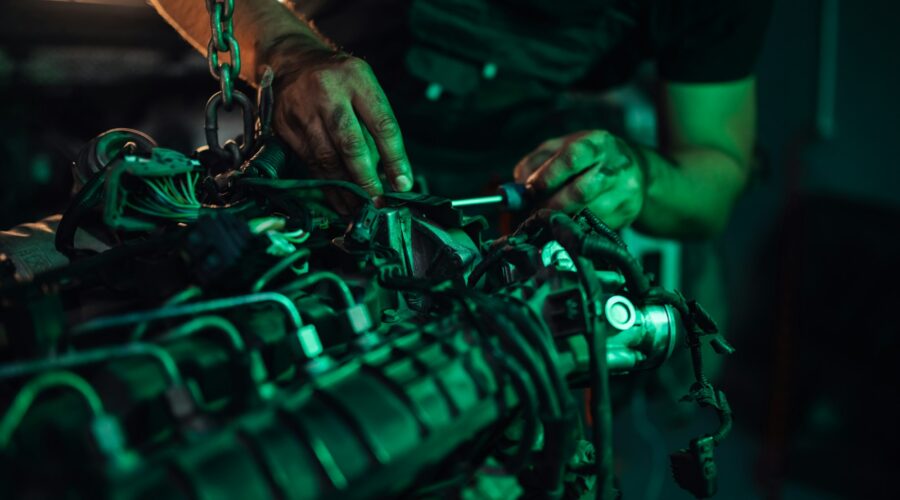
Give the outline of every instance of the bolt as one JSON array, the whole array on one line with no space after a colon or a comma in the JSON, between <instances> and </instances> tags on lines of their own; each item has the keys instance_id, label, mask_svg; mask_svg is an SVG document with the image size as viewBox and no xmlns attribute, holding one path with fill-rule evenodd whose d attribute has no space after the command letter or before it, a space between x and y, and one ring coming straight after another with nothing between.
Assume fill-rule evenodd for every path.
<instances>
[{"instance_id":1,"label":"bolt","mask_svg":"<svg viewBox=\"0 0 900 500\"><path fill-rule=\"evenodd\" d=\"M629 321L630 317L630 312L624 304L620 303L616 303L610 308L609 313L609 320L617 324L625 324Z\"/></svg>"}]
</instances>

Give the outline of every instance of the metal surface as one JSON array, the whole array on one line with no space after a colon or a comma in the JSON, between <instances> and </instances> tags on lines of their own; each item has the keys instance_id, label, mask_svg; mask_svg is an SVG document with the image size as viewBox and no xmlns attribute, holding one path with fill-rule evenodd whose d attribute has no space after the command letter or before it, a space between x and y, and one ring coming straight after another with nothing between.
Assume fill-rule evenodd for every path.
<instances>
[{"instance_id":1,"label":"metal surface","mask_svg":"<svg viewBox=\"0 0 900 500\"><path fill-rule=\"evenodd\" d=\"M532 430L516 444L521 464L560 467L568 457L532 453L533 442L566 448L569 384L588 379L597 355L587 340L604 316L608 321L604 371L615 374L656 367L670 356L679 339L678 317L669 305L635 306L623 279L604 279L596 297L608 297L599 319L580 276L563 261L572 260L559 245L525 243L503 255L518 266L514 282L502 283L500 268L491 271L492 291L464 286L470 267L483 258L462 217L444 226L436 215L447 201L406 196L405 205L376 209L368 236L338 251L339 241L317 224L276 214L265 217L283 219L267 228L310 234L300 242L309 268L270 279L275 292L245 293L259 277L251 273L242 286L236 274L200 287L196 297L182 293L154 308L124 307L119 313L68 323L64 337L76 352L22 364L0 364L0 371L19 380L52 369L81 370L110 409L102 418L76 413L83 403L76 398L48 397L35 404L35 415L50 412L52 423L70 428L76 454L63 451L34 467L47 420L26 418L11 437L18 466L0 473L0 495L6 475L53 496L55 485L42 484L40 471L73 471L82 475L104 474L103 481L78 489L81 498L175 498L190 494L222 498L380 498L404 495L456 475L455 464L478 464L513 417L524 418ZM101 458L82 458L84 427L113 429L89 435L104 444ZM266 245L250 246L248 253L235 256L245 267L266 254ZM141 343L132 343L128 334L143 324ZM283 268L283 255L259 272ZM229 241L235 234L215 233L217 242ZM541 441L534 432L541 424L545 430ZM152 261L173 253L164 248ZM175 255L195 255L175 247ZM260 225L256 219L233 222ZM266 239L264 230L248 233Z\"/></svg>"},{"instance_id":2,"label":"metal surface","mask_svg":"<svg viewBox=\"0 0 900 500\"><path fill-rule=\"evenodd\" d=\"M500 204L504 210L515 211L525 210L531 208L533 200L532 194L524 185L513 182L507 182L498 186L496 195L455 200L451 201L454 208Z\"/></svg>"},{"instance_id":3,"label":"metal surface","mask_svg":"<svg viewBox=\"0 0 900 500\"><path fill-rule=\"evenodd\" d=\"M671 356L683 335L680 326L680 319L674 309L668 305L648 305L638 309L628 308L631 303L627 298L617 296L612 298L606 303L607 319L618 332L609 338L607 350L610 372L621 373L637 370L651 369L659 366ZM625 318L626 322L618 321Z\"/></svg>"},{"instance_id":4,"label":"metal surface","mask_svg":"<svg viewBox=\"0 0 900 500\"><path fill-rule=\"evenodd\" d=\"M451 205L455 208L489 205L494 204L502 204L504 200L503 195L490 195L492 196L487 196L463 199L453 200Z\"/></svg>"},{"instance_id":5,"label":"metal surface","mask_svg":"<svg viewBox=\"0 0 900 500\"><path fill-rule=\"evenodd\" d=\"M604 306L604 313L608 322L612 326L618 330L626 330L634 326L637 320L637 316L635 308L631 301L619 294L608 299Z\"/></svg>"}]
</instances>

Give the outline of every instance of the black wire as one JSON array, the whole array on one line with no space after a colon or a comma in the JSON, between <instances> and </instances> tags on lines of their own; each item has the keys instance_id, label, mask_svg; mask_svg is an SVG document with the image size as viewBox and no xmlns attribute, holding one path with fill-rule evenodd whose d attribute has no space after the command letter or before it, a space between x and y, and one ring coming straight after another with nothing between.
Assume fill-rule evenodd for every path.
<instances>
[{"instance_id":1,"label":"black wire","mask_svg":"<svg viewBox=\"0 0 900 500\"><path fill-rule=\"evenodd\" d=\"M496 331L501 334L501 341L509 349L508 353L522 362L522 366L535 382L536 376L540 379L538 396L549 410L549 415L542 415L545 438L538 469L538 483L533 485L542 488L541 495L550 498L558 497L563 490L564 469L574 444L574 434L570 428L575 415L570 396L566 388L560 388L551 382L547 372L557 374L556 365L547 354L542 365L531 350L534 346L521 337L522 330L531 330L527 325L521 325L521 318L517 321L509 314L514 308L507 302L487 296L479 296L470 291L474 299L482 303L486 311L495 311L494 315L488 313L483 317L496 325ZM508 326L502 325L503 321L510 321ZM558 402L561 397L565 403ZM537 344L543 344L538 339ZM501 315L495 312L502 311Z\"/></svg>"},{"instance_id":2,"label":"black wire","mask_svg":"<svg viewBox=\"0 0 900 500\"><path fill-rule=\"evenodd\" d=\"M283 177L288 164L289 148L275 136L269 136L264 139L262 144L254 155L248 162L247 170L250 175L256 174L263 178L278 179Z\"/></svg>"},{"instance_id":3,"label":"black wire","mask_svg":"<svg viewBox=\"0 0 900 500\"><path fill-rule=\"evenodd\" d=\"M568 386L557 368L559 361L552 356L556 351L550 346L548 335L543 334L549 330L539 327L537 320L509 303L509 300L517 301L526 311L531 311L530 307L521 299L511 296L505 296L506 300L500 300L504 305L505 311L519 327L520 331L528 335L531 345L536 347L551 375L554 387L558 394L568 395ZM570 398L565 398L564 407L572 402Z\"/></svg>"},{"instance_id":4,"label":"black wire","mask_svg":"<svg viewBox=\"0 0 900 500\"><path fill-rule=\"evenodd\" d=\"M537 321L506 300L500 300L505 306L505 311L519 326L521 332L525 333L541 355L554 384L554 388L561 399L561 413L558 419L545 425L544 455L543 465L544 469L543 478L549 486L549 497L561 494L565 466L570 458L576 444L576 435L570 428L577 420L577 408L566 384L558 368L558 361L552 354L556 352L549 343L548 328L540 328ZM518 301L528 311L532 311L524 302L513 297L506 298Z\"/></svg>"},{"instance_id":5,"label":"black wire","mask_svg":"<svg viewBox=\"0 0 900 500\"><path fill-rule=\"evenodd\" d=\"M681 294L664 289L660 287L655 287L650 289L647 295L647 299L657 303L669 305L673 307L680 315L688 331L688 337L687 342L691 352L692 370L696 381L702 385L709 385L709 382L703 370L702 349L699 337L691 331L694 327L691 311L686 300Z\"/></svg>"},{"instance_id":6,"label":"black wire","mask_svg":"<svg viewBox=\"0 0 900 500\"><path fill-rule=\"evenodd\" d=\"M486 271L498 261L508 246L508 237L504 236L494 241L491 246L488 255L481 260L473 269L468 278L467 284L470 288L476 286Z\"/></svg>"},{"instance_id":7,"label":"black wire","mask_svg":"<svg viewBox=\"0 0 900 500\"><path fill-rule=\"evenodd\" d=\"M570 421L574 419L576 409L551 353L549 342L536 322L514 307L512 303L485 295L470 289L450 289L444 294L461 300L463 307L481 333L494 332L503 347L501 361L508 360L517 372L526 374L531 382L529 389L537 389L537 397L542 407L548 410L548 414L540 417L545 425L545 444L541 462L541 480L544 493L551 497L556 496L561 492L565 465L574 442L574 433L570 432ZM518 471L531 455L537 431L535 415L529 409L525 410L526 423L520 446L513 458L505 464L508 470ZM387 286L398 285L407 289L414 288L420 290L428 286L420 280L399 280L385 272L381 278ZM521 387L517 389L521 399L525 389ZM521 385L522 381L513 379L514 384Z\"/></svg>"},{"instance_id":8,"label":"black wire","mask_svg":"<svg viewBox=\"0 0 900 500\"><path fill-rule=\"evenodd\" d=\"M523 408L525 423L518 450L504 466L513 473L521 469L533 453L532 448L538 436L539 407L541 402L548 406L548 395L554 392L546 379L540 378L540 372L535 369L534 359L522 359L527 356L528 349L526 347L511 353L501 349L494 357L503 364L510 377ZM487 318L494 318L489 314L480 314L477 310L479 299L483 302L484 298L473 292L466 292L456 289L450 289L439 291L434 291L434 283L421 279L411 278L401 279L386 272L378 277L383 286L390 288L419 291L430 291L439 296L458 301L470 322L477 330L479 343L490 353L498 349L488 341L491 331L510 332L498 324L491 325ZM502 338L508 338L505 334Z\"/></svg>"},{"instance_id":9,"label":"black wire","mask_svg":"<svg viewBox=\"0 0 900 500\"><path fill-rule=\"evenodd\" d=\"M502 356L497 356L498 360L504 365L505 371L509 376L522 408L524 420L524 426L519 444L514 455L504 461L504 466L508 472L515 474L524 468L533 453L533 446L538 436L538 398L533 383L527 379L523 367L513 358Z\"/></svg>"},{"instance_id":10,"label":"black wire","mask_svg":"<svg viewBox=\"0 0 900 500\"><path fill-rule=\"evenodd\" d=\"M522 364L533 380L538 383L538 393L542 402L548 409L552 417L557 418L562 414L561 408L557 393L551 383L546 370L542 370L539 362L530 344L521 337L515 324L504 315L499 315L492 311L491 304L482 297L478 297L473 294L470 298L474 300L479 304L485 306L486 311L491 311L482 316L484 320L493 326L493 331L498 334L502 344L510 348L509 354L516 357Z\"/></svg>"},{"instance_id":11,"label":"black wire","mask_svg":"<svg viewBox=\"0 0 900 500\"><path fill-rule=\"evenodd\" d=\"M87 181L65 209L58 225L55 237L55 249L71 260L79 254L75 247L75 235L84 217L103 200L105 173L105 170L98 171Z\"/></svg>"},{"instance_id":12,"label":"black wire","mask_svg":"<svg viewBox=\"0 0 900 500\"><path fill-rule=\"evenodd\" d=\"M611 242L596 236L590 236L585 239L582 246L582 255L589 257L593 260L602 259L619 269L625 277L626 285L631 293L640 298L644 297L650 290L650 281L644 272L639 262L625 250Z\"/></svg>"},{"instance_id":13,"label":"black wire","mask_svg":"<svg viewBox=\"0 0 900 500\"><path fill-rule=\"evenodd\" d=\"M552 237L577 261L576 256L588 257L592 260L603 260L619 269L624 276L630 292L639 297L646 295L650 289L650 283L639 262L624 249L612 242L600 236L588 235L568 216L563 213L541 208L519 226L516 233L522 233L537 237L542 241L547 241ZM579 272L585 285L590 286L591 277L580 271ZM542 233L542 229L551 234Z\"/></svg>"},{"instance_id":14,"label":"black wire","mask_svg":"<svg viewBox=\"0 0 900 500\"><path fill-rule=\"evenodd\" d=\"M591 300L600 291L593 276L593 258L604 257L619 265L633 293L640 294L649 291L649 284L640 267L627 252L608 241L586 235L571 218L559 212L543 209L538 211L521 224L515 234L522 233L537 237L544 228L573 258L582 284ZM608 368L606 364L606 340L603 328L596 328L596 321L590 321L590 331L586 333L591 355L589 359L592 395L593 433L593 443L596 451L595 466L597 478L596 498L603 500L612 500L612 426ZM544 234L540 238L549 239L548 235ZM636 270L641 272L631 276Z\"/></svg>"},{"instance_id":15,"label":"black wire","mask_svg":"<svg viewBox=\"0 0 900 500\"><path fill-rule=\"evenodd\" d=\"M607 352L605 330L601 327L594 330L588 337L590 351L591 393L592 425L592 439L595 450L595 465L597 480L595 488L597 500L612 500L613 478L612 457L612 411L609 390L609 376L606 361Z\"/></svg>"},{"instance_id":16,"label":"black wire","mask_svg":"<svg viewBox=\"0 0 900 500\"><path fill-rule=\"evenodd\" d=\"M601 235L606 237L611 241L623 249L627 250L627 246L621 236L590 210L585 207L578 215L590 226L592 230Z\"/></svg>"},{"instance_id":17,"label":"black wire","mask_svg":"<svg viewBox=\"0 0 900 500\"><path fill-rule=\"evenodd\" d=\"M269 179L242 177L237 180L237 185L240 185L257 188L281 190L291 190L314 189L326 187L331 187L343 189L356 196L366 203L372 203L372 199L370 195L358 185L348 181L313 179Z\"/></svg>"},{"instance_id":18,"label":"black wire","mask_svg":"<svg viewBox=\"0 0 900 500\"><path fill-rule=\"evenodd\" d=\"M534 389L540 385L539 377L534 376L534 370L527 370L525 366L530 366L527 359L524 367L515 353L507 357L505 351L499 351L500 356L495 356L500 362L511 368L510 375L514 377L514 388L517 383L524 384L517 392L521 402L523 393L528 406L524 408L525 425L520 441L520 445L516 453L505 465L510 472L518 472L527 462L533 452L532 448L538 437L539 405L539 400L546 400L545 395L538 394ZM484 319L491 316L478 314L477 305L473 308L475 293L464 293L454 288L445 292L444 296L460 301L464 312L479 333L479 340L485 348L489 345L487 341L492 328ZM530 384L524 377L528 376Z\"/></svg>"}]
</instances>

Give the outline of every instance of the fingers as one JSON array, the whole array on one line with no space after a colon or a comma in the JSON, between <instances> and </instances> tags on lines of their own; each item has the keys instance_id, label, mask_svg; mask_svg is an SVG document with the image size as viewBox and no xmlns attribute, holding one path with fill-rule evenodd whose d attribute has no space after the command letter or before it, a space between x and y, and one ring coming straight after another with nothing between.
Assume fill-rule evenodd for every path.
<instances>
[{"instance_id":1,"label":"fingers","mask_svg":"<svg viewBox=\"0 0 900 500\"><path fill-rule=\"evenodd\" d=\"M610 155L610 150L616 146L612 135L604 131L590 131L569 136L561 148L532 174L524 183L539 191L554 190L565 184L568 180L583 171L595 165L603 166L607 162Z\"/></svg>"},{"instance_id":2,"label":"fingers","mask_svg":"<svg viewBox=\"0 0 900 500\"><path fill-rule=\"evenodd\" d=\"M619 191L610 191L592 202L588 208L611 228L617 230L631 223L639 212L630 208L633 204L633 198L630 198L626 193Z\"/></svg>"},{"instance_id":3,"label":"fingers","mask_svg":"<svg viewBox=\"0 0 900 500\"><path fill-rule=\"evenodd\" d=\"M365 127L371 135L382 160L382 166L393 188L397 191L405 192L410 190L413 184L412 170L407 156L399 126L386 97L378 84L374 82L367 90L354 97L353 104Z\"/></svg>"},{"instance_id":4,"label":"fingers","mask_svg":"<svg viewBox=\"0 0 900 500\"><path fill-rule=\"evenodd\" d=\"M347 180L342 162L322 121L316 118L310 118L305 121L293 116L285 118L285 123L289 125L281 128L280 134L297 153L309 169L311 175L317 179ZM360 201L342 189L325 189L325 196L333 208L339 213L346 214L351 213L351 208L357 205Z\"/></svg>"},{"instance_id":5,"label":"fingers","mask_svg":"<svg viewBox=\"0 0 900 500\"><path fill-rule=\"evenodd\" d=\"M277 94L274 121L275 128L288 142L309 167L312 176L327 179L349 180L359 185L374 197L382 194L384 190L378 174L379 161L383 164L386 176L397 191L408 191L412 185L412 173L397 122L386 98L367 63L352 57L338 57L332 54L309 62L308 69L294 73Z\"/></svg>"},{"instance_id":6,"label":"fingers","mask_svg":"<svg viewBox=\"0 0 900 500\"><path fill-rule=\"evenodd\" d=\"M372 158L372 162L377 166L380 162L381 158L379 153L375 142L373 137L365 127L361 125L362 134L366 142L370 157ZM383 184L384 179L383 176L379 176Z\"/></svg>"},{"instance_id":7,"label":"fingers","mask_svg":"<svg viewBox=\"0 0 900 500\"><path fill-rule=\"evenodd\" d=\"M348 105L344 106L339 105L330 111L331 115L326 121L331 144L333 144L344 167L350 179L373 196L381 195L383 191L376 169L377 158L373 155L361 126L352 108Z\"/></svg>"},{"instance_id":8,"label":"fingers","mask_svg":"<svg viewBox=\"0 0 900 500\"><path fill-rule=\"evenodd\" d=\"M640 213L643 203L643 175L633 161L628 146L610 133L600 130L580 132L547 141L523 158L515 167L514 176L516 180L546 197L544 205L548 208L574 214L587 207L613 227L618 228L631 223Z\"/></svg>"},{"instance_id":9,"label":"fingers","mask_svg":"<svg viewBox=\"0 0 900 500\"><path fill-rule=\"evenodd\" d=\"M613 228L618 229L633 222L640 213L643 203L642 176L639 169L633 164L622 165L612 161L606 165L597 164L572 178L545 203L548 208L559 210L574 214L586 207Z\"/></svg>"},{"instance_id":10,"label":"fingers","mask_svg":"<svg viewBox=\"0 0 900 500\"><path fill-rule=\"evenodd\" d=\"M611 188L611 179L605 174L600 166L594 166L581 173L553 195L546 203L547 208L565 211L571 213L576 212L602 195L606 194Z\"/></svg>"},{"instance_id":11,"label":"fingers","mask_svg":"<svg viewBox=\"0 0 900 500\"><path fill-rule=\"evenodd\" d=\"M521 159L515 167L513 175L517 183L525 184L528 178L542 165L555 154L565 142L565 137L561 138L555 138L544 142L533 151Z\"/></svg>"},{"instance_id":12,"label":"fingers","mask_svg":"<svg viewBox=\"0 0 900 500\"><path fill-rule=\"evenodd\" d=\"M610 178L614 184L613 188L594 199L588 206L592 212L603 220L614 229L618 229L632 223L639 215L643 207L644 200L641 175L637 167L632 166L615 173Z\"/></svg>"}]
</instances>

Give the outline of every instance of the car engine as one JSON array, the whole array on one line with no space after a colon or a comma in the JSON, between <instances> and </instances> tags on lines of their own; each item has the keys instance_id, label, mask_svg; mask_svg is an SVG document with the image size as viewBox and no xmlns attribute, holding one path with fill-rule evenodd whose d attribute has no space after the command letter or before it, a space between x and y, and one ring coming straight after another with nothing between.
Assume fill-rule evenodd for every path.
<instances>
[{"instance_id":1,"label":"car engine","mask_svg":"<svg viewBox=\"0 0 900 500\"><path fill-rule=\"evenodd\" d=\"M713 449L730 428L728 401L703 376L699 345L705 335L721 353L731 350L700 306L677 293L655 287L615 234L598 221L543 209L534 211L514 233L484 241L485 218L468 216L446 199L422 194L390 192L376 201L350 182L303 179L285 146L270 136L241 168L212 173L197 160L159 147L139 132L121 129L108 132L89 143L76 170L84 182L56 229L56 246L71 264L2 286L0 393L5 409L0 426L3 498L364 498L435 495L461 491L487 462L518 478L525 495L576 498L595 488L599 498L612 492L609 376L658 367L677 349L692 349L697 380L690 398L718 412L723 426L672 455L678 482L702 498L715 492ZM313 196L323 189L341 191L359 199L353 216L339 216ZM86 230L107 246L101 251L78 248L74 235ZM588 417L574 389L590 388Z\"/></svg>"},{"instance_id":2,"label":"car engine","mask_svg":"<svg viewBox=\"0 0 900 500\"><path fill-rule=\"evenodd\" d=\"M471 492L482 476L514 477L516 488L498 498L615 498L609 377L659 367L678 349L690 349L696 381L686 399L717 412L720 426L670 455L676 482L700 499L716 493L714 449L731 429L731 411L725 397L704 375L700 344L707 340L719 354L733 351L699 304L655 285L615 232L587 210L574 216L535 207L514 231L489 240L486 219L471 216L451 200L421 193L388 193L375 199L349 181L312 179L272 130L272 69L263 75L256 104L232 85L240 65L238 48L212 39L209 46L232 52L226 64L210 49L210 69L222 87L206 103L206 145L189 155L159 147L152 138L136 130L113 129L87 143L74 165L75 194L54 229L54 247L64 266L42 266L45 254L27 253L0 266L0 496L4 498L140 499L480 498ZM239 110L244 134L219 144L218 113ZM208 4L214 28L229 34L233 2L225 15L219 2ZM352 209L348 215L332 211L323 196L340 196ZM25 273L23 263L45 270Z\"/></svg>"}]
</instances>

